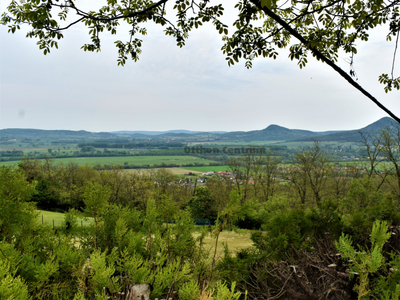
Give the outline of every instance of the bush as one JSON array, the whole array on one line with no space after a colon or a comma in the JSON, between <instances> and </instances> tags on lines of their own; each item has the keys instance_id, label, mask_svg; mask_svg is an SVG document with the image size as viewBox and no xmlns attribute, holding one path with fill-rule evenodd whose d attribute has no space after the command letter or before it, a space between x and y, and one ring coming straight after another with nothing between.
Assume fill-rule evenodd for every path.
<instances>
[{"instance_id":1,"label":"bush","mask_svg":"<svg viewBox=\"0 0 400 300\"><path fill-rule=\"evenodd\" d=\"M76 210L72 208L73 209L69 209L64 215L64 219L61 226L61 230L68 234L72 232L75 232L78 226L78 216L79 212Z\"/></svg>"},{"instance_id":2,"label":"bush","mask_svg":"<svg viewBox=\"0 0 400 300\"><path fill-rule=\"evenodd\" d=\"M254 215L247 215L242 219L238 220L235 225L239 228L244 229L254 230L258 230L261 229L262 223L258 216Z\"/></svg>"},{"instance_id":3,"label":"bush","mask_svg":"<svg viewBox=\"0 0 400 300\"><path fill-rule=\"evenodd\" d=\"M330 233L334 239L338 238L343 230L344 226L337 209L337 205L332 202L328 201L321 203L320 207L309 210L305 210L301 208L290 209L286 208L282 210L275 211L269 220L264 221L261 227L266 233L257 232L252 234L252 239L258 249L267 253L274 253L274 257L278 259L283 259L291 255L291 245L298 250L313 243L313 239L318 239L323 238L326 232Z\"/></svg>"}]
</instances>

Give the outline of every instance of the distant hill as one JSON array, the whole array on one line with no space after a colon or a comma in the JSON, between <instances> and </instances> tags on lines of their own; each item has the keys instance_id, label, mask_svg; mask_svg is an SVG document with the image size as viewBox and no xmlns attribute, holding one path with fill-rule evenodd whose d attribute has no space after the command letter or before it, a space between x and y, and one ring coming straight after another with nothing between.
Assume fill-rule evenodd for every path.
<instances>
[{"instance_id":1,"label":"distant hill","mask_svg":"<svg viewBox=\"0 0 400 300\"><path fill-rule=\"evenodd\" d=\"M290 129L277 125L271 125L264 129L245 132L241 131L231 132L223 132L219 131L207 132L184 130L156 131L126 131L104 132L97 133L85 131L53 130L25 129L6 129L0 130L0 138L4 141L17 138L44 138L58 140L107 139L123 139L140 141L163 142L171 142L171 141L184 143L197 142L210 142L214 143L223 142L244 142L249 143L257 141L309 141L313 139L321 141L354 142L358 142L360 138L359 132L370 133L395 124L393 118L385 117L363 128L357 130L316 132L296 129Z\"/></svg>"},{"instance_id":2,"label":"distant hill","mask_svg":"<svg viewBox=\"0 0 400 300\"><path fill-rule=\"evenodd\" d=\"M149 136L155 135L174 134L179 134L183 133L184 134L193 134L204 133L203 131L199 131L181 130L171 130L167 131L114 131L109 133L116 134L123 134L134 135L138 134L143 135L151 135ZM213 131L209 133L214 133L219 134L226 133L226 131Z\"/></svg>"},{"instance_id":3,"label":"distant hill","mask_svg":"<svg viewBox=\"0 0 400 300\"><path fill-rule=\"evenodd\" d=\"M0 130L0 137L5 138L5 137L10 138L40 138L63 139L79 139L86 138L84 139L97 138L110 138L116 136L112 134L105 132L95 133L82 130L78 131L62 130L52 130L30 129L20 129L13 128L9 129L4 129Z\"/></svg>"},{"instance_id":4,"label":"distant hill","mask_svg":"<svg viewBox=\"0 0 400 300\"><path fill-rule=\"evenodd\" d=\"M231 132L223 134L220 138L224 140L225 139L232 140L249 142L254 141L285 141L298 139L303 138L308 138L323 135L330 133L335 133L339 131L321 132L316 132L304 130L290 129L276 125L271 125L266 128L262 130L253 131L245 132Z\"/></svg>"},{"instance_id":5,"label":"distant hill","mask_svg":"<svg viewBox=\"0 0 400 300\"><path fill-rule=\"evenodd\" d=\"M390 117L385 117L363 128L356 130L344 131L330 134L326 135L318 136L317 141L327 141L348 142L358 142L360 139L360 132L365 133L372 133L382 129L388 126L392 126L397 123ZM309 140L311 138L298 139L301 141Z\"/></svg>"}]
</instances>

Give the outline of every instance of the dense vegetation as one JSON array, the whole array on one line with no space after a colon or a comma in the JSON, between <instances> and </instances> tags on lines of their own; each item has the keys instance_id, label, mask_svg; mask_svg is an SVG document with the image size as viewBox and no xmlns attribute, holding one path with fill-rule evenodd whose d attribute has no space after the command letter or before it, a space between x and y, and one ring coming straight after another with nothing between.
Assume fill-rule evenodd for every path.
<instances>
[{"instance_id":1,"label":"dense vegetation","mask_svg":"<svg viewBox=\"0 0 400 300\"><path fill-rule=\"evenodd\" d=\"M227 160L232 173L215 175L202 185L181 179L164 169L141 172L127 172L118 167L101 171L85 166L52 164L51 160L43 161L24 159L16 168L0 167L0 299L126 299L121 293L129 290L133 284L150 284L151 298L196 299L278 299L399 299L400 293L400 150L400 127L389 127L373 135L363 135L361 139L369 160L346 165L334 164L318 142L294 155L290 165L282 165L280 159L272 151L264 155L246 153ZM232 254L227 247L221 258L204 246L204 236L211 234L217 243L221 230L251 229L254 246ZM36 208L65 211L65 219L62 227L54 229L38 222ZM192 219L210 219L215 221L213 225L199 229ZM78 226L77 219L80 215L93 219L90 226Z\"/></svg>"}]
</instances>

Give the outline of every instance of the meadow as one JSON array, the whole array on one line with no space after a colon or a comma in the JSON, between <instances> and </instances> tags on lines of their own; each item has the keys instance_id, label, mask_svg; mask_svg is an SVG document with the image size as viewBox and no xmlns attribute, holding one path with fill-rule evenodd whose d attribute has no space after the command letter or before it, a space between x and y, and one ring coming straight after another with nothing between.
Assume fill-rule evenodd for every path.
<instances>
[{"instance_id":1,"label":"meadow","mask_svg":"<svg viewBox=\"0 0 400 300\"><path fill-rule=\"evenodd\" d=\"M219 236L217 246L217 258L219 258L223 255L225 246L225 244L235 257L235 253L243 249L252 247L253 243L251 239L251 231L245 231L241 230L244 231L239 233L234 231L222 231ZM204 243L205 249L209 251L210 255L214 254L215 244L215 238L210 235L205 236ZM197 237L200 233L195 233L194 236Z\"/></svg>"},{"instance_id":2,"label":"meadow","mask_svg":"<svg viewBox=\"0 0 400 300\"><path fill-rule=\"evenodd\" d=\"M60 227L62 224L64 220L64 213L54 212L50 211L38 210L38 216L39 220L45 224L52 226L56 227ZM93 222L93 220L92 219L78 218L78 222L79 226L87 226Z\"/></svg>"},{"instance_id":3,"label":"meadow","mask_svg":"<svg viewBox=\"0 0 400 300\"><path fill-rule=\"evenodd\" d=\"M218 163L218 162L211 160L190 156L115 156L110 156L106 157L73 157L69 158L53 159L53 163L56 164L61 163L66 164L71 163L75 163L80 166L85 165L94 166L98 165L102 166L107 165L123 165L126 163L130 165L143 166L147 166L151 167L155 165L170 164L176 164L180 166L184 165L193 164L201 164ZM11 161L7 162L0 162L0 166L1 165L9 166L18 164L18 161Z\"/></svg>"},{"instance_id":4,"label":"meadow","mask_svg":"<svg viewBox=\"0 0 400 300\"><path fill-rule=\"evenodd\" d=\"M189 172L195 173L196 175L200 175L201 173L201 172L194 170L191 169L193 168L186 168L188 169L176 167L171 167L166 169L175 175L184 175L188 173ZM125 169L126 172L138 172L142 173L148 171L155 170L157 169Z\"/></svg>"}]
</instances>

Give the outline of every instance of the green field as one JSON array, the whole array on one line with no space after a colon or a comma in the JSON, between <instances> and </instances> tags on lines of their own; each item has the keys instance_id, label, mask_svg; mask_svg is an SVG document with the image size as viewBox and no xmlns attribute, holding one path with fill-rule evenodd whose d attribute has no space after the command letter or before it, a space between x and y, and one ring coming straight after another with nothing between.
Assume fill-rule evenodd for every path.
<instances>
[{"instance_id":1,"label":"green field","mask_svg":"<svg viewBox=\"0 0 400 300\"><path fill-rule=\"evenodd\" d=\"M285 141L281 142L277 142L273 145L280 146L285 146L289 149L306 148L312 146L314 142L312 141L290 141L288 142ZM349 142L343 143L345 142L328 141L330 142L320 142L320 144L323 148L325 145L329 145L332 147L337 148L339 145L342 149L343 148L349 147L350 145L355 148L353 149L358 149L360 146L360 144L353 142ZM317 136L315 140L318 140Z\"/></svg>"},{"instance_id":2,"label":"green field","mask_svg":"<svg viewBox=\"0 0 400 300\"><path fill-rule=\"evenodd\" d=\"M232 231L222 231L219 236L217 248L217 254L216 258L222 257L224 253L224 245L226 244L234 256L237 251L247 248L254 246L254 245L251 239L251 231L243 231L243 233L239 233ZM215 247L215 238L211 237L211 235L207 235L204 241L204 245L206 250L208 250L210 255L213 255ZM196 237L200 235L200 233L195 233L194 236Z\"/></svg>"},{"instance_id":3,"label":"green field","mask_svg":"<svg viewBox=\"0 0 400 300\"><path fill-rule=\"evenodd\" d=\"M59 228L62 224L64 220L64 215L63 213L47 211L39 210L38 209L39 215L38 217L41 223L43 220L43 224L45 224L53 226L53 220L54 222L54 226ZM86 220L83 218L78 218L78 222L79 226L84 225L82 226L86 226L93 222L94 221L90 219Z\"/></svg>"},{"instance_id":4,"label":"green field","mask_svg":"<svg viewBox=\"0 0 400 300\"><path fill-rule=\"evenodd\" d=\"M0 166L4 165L5 166L10 166L17 165L18 163L18 161L8 161L6 162L0 162Z\"/></svg>"},{"instance_id":5,"label":"green field","mask_svg":"<svg viewBox=\"0 0 400 300\"><path fill-rule=\"evenodd\" d=\"M145 165L152 166L155 164L161 166L161 164L171 164L184 165L191 164L200 163L208 165L210 163L216 163L216 161L190 156L122 156L114 157L108 156L110 157L78 157L70 158L54 159L53 162L55 164L60 163L67 164L71 162L78 164L79 166L87 164L90 166L101 165L101 166L108 165L124 165L124 163L128 163L130 165L144 166ZM8 166L17 164L19 161L11 161L9 162L0 162L0 165L4 165Z\"/></svg>"}]
</instances>

